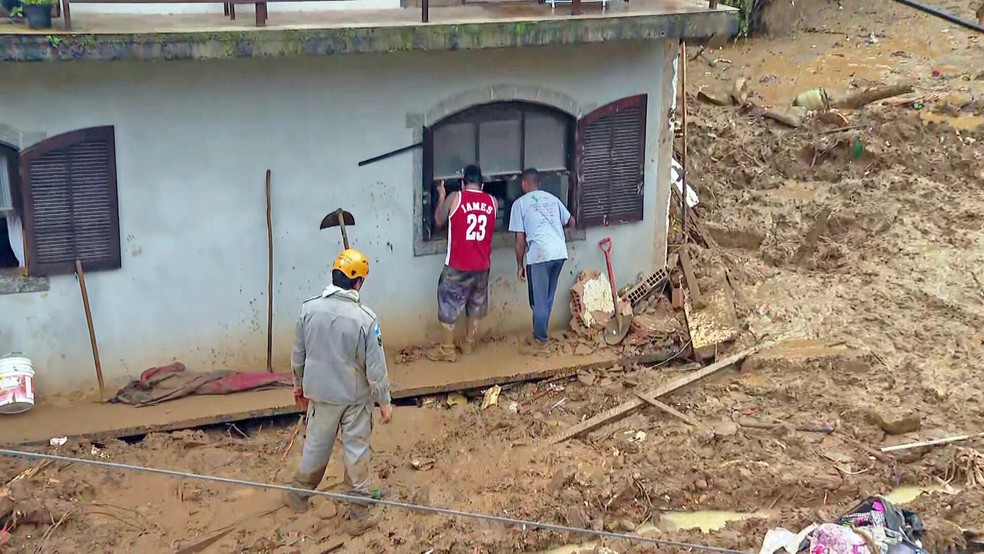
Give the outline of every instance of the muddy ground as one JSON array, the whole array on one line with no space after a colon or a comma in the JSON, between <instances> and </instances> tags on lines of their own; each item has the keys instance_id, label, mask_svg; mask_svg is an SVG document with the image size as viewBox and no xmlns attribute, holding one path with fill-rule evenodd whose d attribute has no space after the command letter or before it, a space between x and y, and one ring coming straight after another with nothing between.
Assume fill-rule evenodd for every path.
<instances>
[{"instance_id":1,"label":"muddy ground","mask_svg":"<svg viewBox=\"0 0 984 554\"><path fill-rule=\"evenodd\" d=\"M694 368L682 360L651 367L616 367L566 380L507 388L495 407L482 411L477 402L451 408L442 403L398 408L393 424L377 427L374 439L376 485L387 498L598 529L632 530L647 522L661 529L648 535L746 550L756 550L766 530L779 524L792 528L838 515L866 496L911 486L933 489L910 504L927 519L931 548L960 543L960 529L984 529L984 483L973 481L984 447L982 441L904 452L887 462L871 456L872 447L984 430L980 360L984 351L984 195L984 39L884 0L865 2L815 2L791 36L741 41L690 62L689 177L701 192L697 215L708 242L695 250L695 266L704 291L729 287L742 327L732 351L779 334L796 333L804 339L752 357L740 367L665 399L700 424L695 427L650 408L559 446L546 446L546 437ZM311 512L299 516L279 507L279 494L228 485L55 463L9 485L0 496L0 514L14 507L19 517L4 546L12 552L175 552L232 527L203 552L324 552L338 536L346 508L318 498ZM134 444L70 442L44 451L261 481L286 482L297 461L299 447L286 452L295 421L287 420L151 435ZM536 552L582 539L558 533L505 528L500 525L385 509L379 528L341 545L343 552ZM846 123L812 120L796 130L760 118L760 111L700 103L695 90L727 89L739 75L746 77L753 103L782 108L800 91L822 85L835 97L870 84L912 82L916 93L845 113ZM709 533L677 529L670 512L700 510L757 512L761 515ZM1 459L0 483L35 464ZM967 0L954 0L945 5L970 20L976 6ZM341 468L334 460L322 489L333 490L341 480ZM605 539L616 552L642 552L652 548ZM837 428L833 434L796 430L821 424ZM749 421L781 422L768 430L747 425ZM666 299L656 313L669 314Z\"/></svg>"}]
</instances>

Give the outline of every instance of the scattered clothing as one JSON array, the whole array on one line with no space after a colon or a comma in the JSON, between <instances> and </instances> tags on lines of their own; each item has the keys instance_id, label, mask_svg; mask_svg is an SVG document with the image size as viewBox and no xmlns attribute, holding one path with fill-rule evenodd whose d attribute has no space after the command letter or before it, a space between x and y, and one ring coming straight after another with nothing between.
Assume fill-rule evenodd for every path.
<instances>
[{"instance_id":1,"label":"scattered clothing","mask_svg":"<svg viewBox=\"0 0 984 554\"><path fill-rule=\"evenodd\" d=\"M862 535L848 527L830 523L826 523L817 528L810 537L809 554L878 554L871 551Z\"/></svg>"},{"instance_id":2,"label":"scattered clothing","mask_svg":"<svg viewBox=\"0 0 984 554\"><path fill-rule=\"evenodd\" d=\"M139 379L131 382L117 392L110 402L142 406L148 406L192 395L222 395L251 390L257 390L291 386L292 380L290 373L242 372L223 370L201 373L186 372L184 364L177 362L169 365L147 369L141 374Z\"/></svg>"},{"instance_id":3,"label":"scattered clothing","mask_svg":"<svg viewBox=\"0 0 984 554\"><path fill-rule=\"evenodd\" d=\"M775 554L783 551L793 554L926 554L921 542L925 532L921 518L913 512L896 507L883 497L871 497L858 505L836 521L812 525L797 535L783 529L772 529L766 536L759 554Z\"/></svg>"},{"instance_id":4,"label":"scattered clothing","mask_svg":"<svg viewBox=\"0 0 984 554\"><path fill-rule=\"evenodd\" d=\"M530 265L557 260L566 260L568 256L564 228L570 220L571 216L570 212L556 196L542 190L534 190L525 194L514 202L511 210L508 231L513 232L521 232L525 234L527 243L526 264Z\"/></svg>"}]
</instances>

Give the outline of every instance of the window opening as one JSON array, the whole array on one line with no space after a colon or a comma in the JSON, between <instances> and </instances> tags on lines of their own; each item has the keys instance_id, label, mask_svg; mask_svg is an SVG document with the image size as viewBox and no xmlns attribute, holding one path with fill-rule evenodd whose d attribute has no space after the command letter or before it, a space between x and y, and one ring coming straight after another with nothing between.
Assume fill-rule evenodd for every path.
<instances>
[{"instance_id":1,"label":"window opening","mask_svg":"<svg viewBox=\"0 0 984 554\"><path fill-rule=\"evenodd\" d=\"M17 154L6 148L0 148L0 270L23 267L23 235L20 221L14 209L13 192L13 175L16 175Z\"/></svg>"},{"instance_id":2,"label":"window opening","mask_svg":"<svg viewBox=\"0 0 984 554\"><path fill-rule=\"evenodd\" d=\"M443 179L449 194L462 188L462 169L469 164L479 164L483 173L483 189L497 199L498 207L495 232L506 231L512 203L523 195L520 179L521 172L528 167L534 167L541 172L541 188L555 195L570 209L573 204L572 170L576 121L572 116L555 109L536 104L523 102L502 102L476 106L450 116L431 127L429 144L424 153L431 167L423 185L425 240L439 240L446 237L446 230L434 231L433 208L437 198L435 187Z\"/></svg>"}]
</instances>

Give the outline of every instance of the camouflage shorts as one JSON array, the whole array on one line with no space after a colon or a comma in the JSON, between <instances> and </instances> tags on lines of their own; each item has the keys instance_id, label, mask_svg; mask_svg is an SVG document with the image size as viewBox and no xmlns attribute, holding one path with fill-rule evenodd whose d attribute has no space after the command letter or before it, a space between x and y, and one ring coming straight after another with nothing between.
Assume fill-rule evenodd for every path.
<instances>
[{"instance_id":1,"label":"camouflage shorts","mask_svg":"<svg viewBox=\"0 0 984 554\"><path fill-rule=\"evenodd\" d=\"M439 279L437 295L438 299L439 319L442 323L454 324L464 309L467 316L481 318L488 314L488 288L489 270L471 272L461 271L445 266Z\"/></svg>"}]
</instances>

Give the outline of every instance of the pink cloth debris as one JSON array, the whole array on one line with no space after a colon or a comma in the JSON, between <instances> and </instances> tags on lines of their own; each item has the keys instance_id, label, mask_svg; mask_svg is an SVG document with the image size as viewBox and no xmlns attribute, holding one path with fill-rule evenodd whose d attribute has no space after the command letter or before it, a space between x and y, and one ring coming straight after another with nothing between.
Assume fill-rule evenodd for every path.
<instances>
[{"instance_id":1,"label":"pink cloth debris","mask_svg":"<svg viewBox=\"0 0 984 554\"><path fill-rule=\"evenodd\" d=\"M195 394L204 395L222 395L245 391L292 386L292 377L291 373L241 372L222 370L205 373L191 373L185 371L185 366L178 361L169 365L151 368L144 371L138 380L134 380L121 389L111 401L139 406L147 406Z\"/></svg>"}]
</instances>

